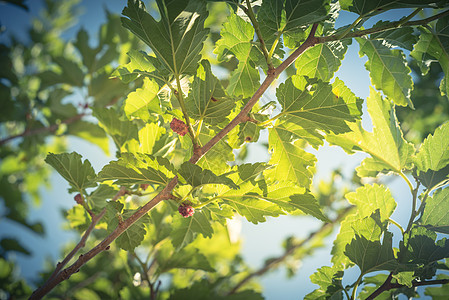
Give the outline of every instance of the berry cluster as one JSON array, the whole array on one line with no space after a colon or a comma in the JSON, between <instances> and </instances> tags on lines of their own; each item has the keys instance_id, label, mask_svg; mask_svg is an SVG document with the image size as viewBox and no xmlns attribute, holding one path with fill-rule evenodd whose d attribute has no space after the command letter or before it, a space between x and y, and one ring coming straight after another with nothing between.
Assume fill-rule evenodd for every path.
<instances>
[{"instance_id":1,"label":"berry cluster","mask_svg":"<svg viewBox=\"0 0 449 300\"><path fill-rule=\"evenodd\" d=\"M187 203L182 203L178 208L179 213L184 217L186 218L187 217L193 216L193 215L195 211L193 207Z\"/></svg>"},{"instance_id":2,"label":"berry cluster","mask_svg":"<svg viewBox=\"0 0 449 300\"><path fill-rule=\"evenodd\" d=\"M170 128L176 133L177 133L182 136L184 136L188 131L187 125L182 121L174 117L170 124Z\"/></svg>"}]
</instances>

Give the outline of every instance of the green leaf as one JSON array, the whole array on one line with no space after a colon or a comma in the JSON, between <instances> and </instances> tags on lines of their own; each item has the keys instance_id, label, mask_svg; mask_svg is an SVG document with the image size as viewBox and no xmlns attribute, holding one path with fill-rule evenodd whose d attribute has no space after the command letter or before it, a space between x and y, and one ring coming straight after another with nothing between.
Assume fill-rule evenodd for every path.
<instances>
[{"instance_id":1,"label":"green leaf","mask_svg":"<svg viewBox=\"0 0 449 300\"><path fill-rule=\"evenodd\" d=\"M359 266L362 274L366 274L370 272L384 270L392 271L396 269L398 264L394 256L392 245L392 234L387 231L384 235L383 243L381 245L380 241L372 241L362 236L356 235L355 239L348 245L346 247L345 254L352 261Z\"/></svg>"},{"instance_id":2,"label":"green leaf","mask_svg":"<svg viewBox=\"0 0 449 300\"><path fill-rule=\"evenodd\" d=\"M425 265L449 257L449 242L446 238L436 241L437 235L436 233L423 227L414 227L411 231L404 236L404 241L400 243L400 251L398 255L402 258L404 262L411 264L421 264Z\"/></svg>"},{"instance_id":3,"label":"green leaf","mask_svg":"<svg viewBox=\"0 0 449 300\"><path fill-rule=\"evenodd\" d=\"M94 144L100 147L104 151L106 155L109 155L109 140L105 132L101 127L96 124L81 120L68 125L68 133L72 135L77 136Z\"/></svg>"},{"instance_id":4,"label":"green leaf","mask_svg":"<svg viewBox=\"0 0 449 300\"><path fill-rule=\"evenodd\" d=\"M193 74L196 70L197 64L200 59L200 53L203 47L203 43L207 36L208 30L204 28L204 21L207 16L206 5L205 1L192 0L188 1L157 1L157 5L161 16L161 20L157 22L145 9L143 2L139 0L128 0L128 5L124 9L122 13L125 17L121 18L123 26L131 31L149 46L153 51L155 55L164 65L168 69L177 76L183 74Z\"/></svg>"},{"instance_id":5,"label":"green leaf","mask_svg":"<svg viewBox=\"0 0 449 300\"><path fill-rule=\"evenodd\" d=\"M166 129L158 124L156 123L147 123L138 133L140 144L139 151L143 153L154 154L157 141L166 133Z\"/></svg>"},{"instance_id":6,"label":"green leaf","mask_svg":"<svg viewBox=\"0 0 449 300\"><path fill-rule=\"evenodd\" d=\"M412 282L416 277L414 276L414 272L400 272L398 273L393 275L393 278L395 278L399 284L405 285L409 288L412 288Z\"/></svg>"},{"instance_id":7,"label":"green leaf","mask_svg":"<svg viewBox=\"0 0 449 300\"><path fill-rule=\"evenodd\" d=\"M96 60L96 56L101 50L101 48L92 49L89 45L89 37L88 32L84 29L83 28L78 31L76 40L73 45L77 48L81 55L83 62L84 66L86 66L89 71L92 71Z\"/></svg>"},{"instance_id":8,"label":"green leaf","mask_svg":"<svg viewBox=\"0 0 449 300\"><path fill-rule=\"evenodd\" d=\"M445 183L449 178L449 165L447 165L447 166L437 171L429 170L425 172L419 172L419 174L417 177L422 184L428 189L433 189L438 186Z\"/></svg>"},{"instance_id":9,"label":"green leaf","mask_svg":"<svg viewBox=\"0 0 449 300\"><path fill-rule=\"evenodd\" d=\"M420 146L419 150L414 159L415 166L416 166L419 172L425 172L429 170L437 171L445 167L449 164L449 121L436 129L433 135L429 135Z\"/></svg>"},{"instance_id":10,"label":"green leaf","mask_svg":"<svg viewBox=\"0 0 449 300\"><path fill-rule=\"evenodd\" d=\"M297 30L302 26L312 24L324 20L327 16L330 9L330 0L299 0L301 1L293 0L285 0L285 26L283 31L293 31Z\"/></svg>"},{"instance_id":11,"label":"green leaf","mask_svg":"<svg viewBox=\"0 0 449 300\"><path fill-rule=\"evenodd\" d=\"M0 247L2 248L2 252L4 253L8 251L12 251L19 252L26 255L30 255L31 253L19 243L16 239L10 238L2 238L0 242Z\"/></svg>"},{"instance_id":12,"label":"green leaf","mask_svg":"<svg viewBox=\"0 0 449 300\"><path fill-rule=\"evenodd\" d=\"M126 116L130 119L133 117L137 117L143 120L147 121L149 118L151 113L156 113L160 114L162 112L161 107L160 101L157 94L161 91L157 83L151 79L145 78L142 88L139 88L135 91L129 94L126 99L124 109Z\"/></svg>"},{"instance_id":13,"label":"green leaf","mask_svg":"<svg viewBox=\"0 0 449 300\"><path fill-rule=\"evenodd\" d=\"M382 222L379 209L368 217L363 217L356 212L347 216L341 223L341 227L336 239L334 240L334 244L331 252L333 256L331 261L335 264L342 264L346 266L350 265L348 258L344 253L346 246L350 244L356 234L357 235L373 242L379 241L383 231L386 229L387 222Z\"/></svg>"},{"instance_id":14,"label":"green leaf","mask_svg":"<svg viewBox=\"0 0 449 300\"><path fill-rule=\"evenodd\" d=\"M110 72L107 68L91 74L93 75L88 85L88 95L94 99L93 107L97 107L102 108L109 106L113 103L122 98L125 94L129 93L129 85L126 84L115 78L110 78Z\"/></svg>"},{"instance_id":15,"label":"green leaf","mask_svg":"<svg viewBox=\"0 0 449 300\"><path fill-rule=\"evenodd\" d=\"M209 272L215 272L214 268L210 264L205 256L197 249L193 247L186 247L173 253L173 248L172 251L167 251L167 249L162 249L163 251L156 252L155 258L158 264L160 274L176 268L180 269L184 269L201 270ZM166 246L171 244L165 244Z\"/></svg>"},{"instance_id":16,"label":"green leaf","mask_svg":"<svg viewBox=\"0 0 449 300\"><path fill-rule=\"evenodd\" d=\"M70 191L80 192L85 189L90 187L94 187L97 185L91 180L95 178L95 172L89 161L87 159L82 163L82 156L75 152L71 153L65 153L57 154L49 153L46 158L45 161L53 167L63 178L67 180L71 187Z\"/></svg>"},{"instance_id":17,"label":"green leaf","mask_svg":"<svg viewBox=\"0 0 449 300\"><path fill-rule=\"evenodd\" d=\"M295 212L300 211L304 213L309 214L323 221L329 220L324 216L318 203L311 194L308 193L306 189L286 183L282 184L279 183L268 186L263 178L260 177L267 166L258 163L256 164L245 164L237 167L237 172L228 176L241 188L238 190L233 190L228 187L223 186L214 190L217 194L215 198L220 199L223 203L232 208L251 222L256 223L265 221L265 216L278 216L284 212Z\"/></svg>"},{"instance_id":18,"label":"green leaf","mask_svg":"<svg viewBox=\"0 0 449 300\"><path fill-rule=\"evenodd\" d=\"M304 299L307 300L321 299L321 297L326 297L323 299L342 299L343 288L342 283L343 272L340 266L335 265L332 267L325 266L318 269L315 273L310 276L311 282L320 286L321 287L307 295Z\"/></svg>"},{"instance_id":19,"label":"green leaf","mask_svg":"<svg viewBox=\"0 0 449 300\"><path fill-rule=\"evenodd\" d=\"M430 229L435 231L444 233L449 234L449 187L441 190L436 191L432 197L427 198L423 214L421 220L422 225L426 226Z\"/></svg>"},{"instance_id":20,"label":"green leaf","mask_svg":"<svg viewBox=\"0 0 449 300\"><path fill-rule=\"evenodd\" d=\"M158 75L153 75L153 72L157 70L153 64L155 58L148 56L145 52L132 49L127 54L130 60L130 62L117 68L111 75L111 77L116 77L121 79L124 83L128 83L137 79L140 75L144 75L156 77Z\"/></svg>"},{"instance_id":21,"label":"green leaf","mask_svg":"<svg viewBox=\"0 0 449 300\"><path fill-rule=\"evenodd\" d=\"M59 56L53 58L53 60L59 68L58 72L47 70L37 75L41 80L41 88L45 88L53 85L63 83L79 87L83 86L84 82L84 74L80 67L77 63L65 57Z\"/></svg>"},{"instance_id":22,"label":"green leaf","mask_svg":"<svg viewBox=\"0 0 449 300\"><path fill-rule=\"evenodd\" d=\"M284 6L284 0L264 0L261 5L259 11L258 9L257 18L262 36L268 51L272 48L274 42L279 34L281 34L280 30L282 25L282 13Z\"/></svg>"},{"instance_id":23,"label":"green leaf","mask_svg":"<svg viewBox=\"0 0 449 300\"><path fill-rule=\"evenodd\" d=\"M98 181L115 180L115 184L123 185L144 184L151 184L164 185L168 183L167 172L163 172L163 170L156 169L158 164L148 155L142 155L144 161L138 161L140 160L130 153L125 154L117 161L112 161L101 170L98 175L96 180Z\"/></svg>"},{"instance_id":24,"label":"green leaf","mask_svg":"<svg viewBox=\"0 0 449 300\"><path fill-rule=\"evenodd\" d=\"M210 283L207 279L203 279L200 281L196 281L191 285L187 288L179 289L172 291L171 292L169 300L207 300L211 299L222 300L262 300L264 299L262 295L252 290L246 290L241 292L237 292L230 295L226 296L219 295L215 292L217 283Z\"/></svg>"},{"instance_id":25,"label":"green leaf","mask_svg":"<svg viewBox=\"0 0 449 300\"><path fill-rule=\"evenodd\" d=\"M288 132L279 130L275 127L269 129L269 149L272 153L269 164L276 167L270 171L270 177L280 181L290 181L304 187L309 187L313 174L312 170L316 161L315 155L305 152L303 149L303 144L300 140L294 141L291 140L291 136Z\"/></svg>"},{"instance_id":26,"label":"green leaf","mask_svg":"<svg viewBox=\"0 0 449 300\"><path fill-rule=\"evenodd\" d=\"M222 139L216 144L198 161L197 165L205 169L208 169L217 174L221 174L227 172L230 168L227 162L231 162L235 160L234 154L230 145L226 141ZM204 130L204 126L199 136L199 142L200 146L203 146L213 138L217 134L214 131L205 129Z\"/></svg>"},{"instance_id":27,"label":"green leaf","mask_svg":"<svg viewBox=\"0 0 449 300\"><path fill-rule=\"evenodd\" d=\"M294 76L279 86L276 93L278 100L282 106L281 120L288 120L299 125L312 133L317 130L321 130L327 132L341 133L349 131L348 122L353 122L361 116L361 99L356 98L352 92L345 86L341 80L337 79L333 85L321 81L311 80L298 76Z\"/></svg>"},{"instance_id":28,"label":"green leaf","mask_svg":"<svg viewBox=\"0 0 449 300\"><path fill-rule=\"evenodd\" d=\"M211 170L203 169L199 166L191 163L187 161L182 164L179 173L184 179L190 185L195 188L208 184L223 184L228 186L234 189L240 188L229 178L224 175L216 176Z\"/></svg>"},{"instance_id":29,"label":"green leaf","mask_svg":"<svg viewBox=\"0 0 449 300\"><path fill-rule=\"evenodd\" d=\"M295 66L297 70L296 74L302 76L306 76L310 78L316 78L326 82L333 78L334 74L339 68L342 60L347 50L347 45L339 41L335 41L335 42L319 44L309 48L301 54L295 62Z\"/></svg>"},{"instance_id":30,"label":"green leaf","mask_svg":"<svg viewBox=\"0 0 449 300\"><path fill-rule=\"evenodd\" d=\"M397 205L390 191L387 187L382 185L375 184L373 185L366 185L359 188L354 192L346 194L345 197L349 202L357 207L357 214L362 218L370 216L374 211L379 210L380 212L380 220L384 221L388 220L394 211Z\"/></svg>"},{"instance_id":31,"label":"green leaf","mask_svg":"<svg viewBox=\"0 0 449 300\"><path fill-rule=\"evenodd\" d=\"M405 168L410 168L411 156L414 152L413 145L405 141L401 130L396 119L394 109L389 101L383 100L379 93L371 88L371 93L367 100L368 111L373 123L373 132L368 132L363 129L360 122L353 124L349 124L352 131L341 135L328 135L326 138L330 143L338 145L350 153L355 150L362 151L371 155L371 158L366 159L364 163L370 163L370 174L386 171L392 171L399 173ZM365 171L359 167L357 171L360 173ZM375 167L373 173L373 166L377 166Z\"/></svg>"},{"instance_id":32,"label":"green leaf","mask_svg":"<svg viewBox=\"0 0 449 300\"><path fill-rule=\"evenodd\" d=\"M102 184L100 184L87 198L88 203L89 203L94 211L94 212L98 212L103 208L105 207L107 203L107 199L111 199L116 195L118 191L113 187L108 185Z\"/></svg>"},{"instance_id":33,"label":"green leaf","mask_svg":"<svg viewBox=\"0 0 449 300\"><path fill-rule=\"evenodd\" d=\"M93 112L93 116L97 118L101 127L112 137L115 143L119 149L129 140L134 139L138 140L137 126L128 120L121 120L117 112L112 108L95 108Z\"/></svg>"},{"instance_id":34,"label":"green leaf","mask_svg":"<svg viewBox=\"0 0 449 300\"><path fill-rule=\"evenodd\" d=\"M218 60L227 60L232 55L236 57L239 62L237 68L232 71L227 91L231 96L246 98L252 96L260 84L259 71L255 68L260 57L260 53L256 50L252 44L254 36L254 29L250 23L245 21L235 14L232 11L227 22L223 24L221 32L221 37L216 43L216 48L213 52L218 55Z\"/></svg>"},{"instance_id":35,"label":"green leaf","mask_svg":"<svg viewBox=\"0 0 449 300\"><path fill-rule=\"evenodd\" d=\"M413 34L415 30L411 27L400 27L396 28L369 35L371 40L382 40L394 46L403 48L412 51L414 46L418 40L417 36ZM392 23L385 21L380 21L372 27L384 26Z\"/></svg>"},{"instance_id":36,"label":"green leaf","mask_svg":"<svg viewBox=\"0 0 449 300\"><path fill-rule=\"evenodd\" d=\"M401 106L405 106L409 105L413 109L413 104L410 98L410 93L413 88L413 82L410 74L411 70L407 65L403 52L399 50L393 50L384 45L382 41L376 40L371 40L363 38L356 38L360 46L360 56L366 55L368 60L365 66L370 73L371 80L373 84L378 90L382 90L385 95L396 104Z\"/></svg>"},{"instance_id":37,"label":"green leaf","mask_svg":"<svg viewBox=\"0 0 449 300\"><path fill-rule=\"evenodd\" d=\"M244 122L239 124L238 129L238 131L236 130L231 131L228 136L229 136L229 144L230 144L232 148L237 149L241 147L245 142L257 142L259 138L261 127L254 123L247 121L249 122Z\"/></svg>"},{"instance_id":38,"label":"green leaf","mask_svg":"<svg viewBox=\"0 0 449 300\"><path fill-rule=\"evenodd\" d=\"M199 211L195 211L192 217L184 218L177 212L172 224L172 230L170 235L172 244L176 249L180 249L191 243L196 237L199 232L205 237L210 238L214 232L209 220L203 212Z\"/></svg>"},{"instance_id":39,"label":"green leaf","mask_svg":"<svg viewBox=\"0 0 449 300\"><path fill-rule=\"evenodd\" d=\"M196 120L203 120L206 124L214 125L225 121L227 116L228 116L235 105L234 101L228 97L223 89L219 80L212 74L210 63L206 60L202 60L198 69L197 74L193 82L188 96L185 101L187 108L187 112L190 117Z\"/></svg>"},{"instance_id":40,"label":"green leaf","mask_svg":"<svg viewBox=\"0 0 449 300\"><path fill-rule=\"evenodd\" d=\"M314 216L316 218L325 222L329 222L328 218L324 215L318 202L313 196L312 194L308 193L305 189L294 187L287 183L282 184L278 183L268 188L268 195L258 196L261 198L276 204L280 207L287 212L293 212L299 210L304 213Z\"/></svg>"},{"instance_id":41,"label":"green leaf","mask_svg":"<svg viewBox=\"0 0 449 300\"><path fill-rule=\"evenodd\" d=\"M434 30L430 30L426 28L420 28L421 33L419 37L418 43L416 43L413 50L410 55L417 60L423 74L427 73L429 69L429 65L436 59L439 63L445 75L441 80L440 87L441 94L449 97L449 47L447 39L449 32L448 23L449 25L449 17L440 18L437 23Z\"/></svg>"},{"instance_id":42,"label":"green leaf","mask_svg":"<svg viewBox=\"0 0 449 300\"><path fill-rule=\"evenodd\" d=\"M428 287L425 288L424 294L431 297L434 300L445 300L449 294L449 284L444 284L440 286ZM449 276L446 274L439 274L436 278L440 280L443 279L449 279Z\"/></svg>"},{"instance_id":43,"label":"green leaf","mask_svg":"<svg viewBox=\"0 0 449 300\"><path fill-rule=\"evenodd\" d=\"M133 251L136 247L140 245L146 235L145 224L149 223L150 219L147 214L144 215L132 225L123 232L115 241L117 246L124 250L129 251ZM116 216L112 217L108 220L108 231L109 233L119 226L120 219L117 215L121 215L122 220L124 221L136 212L136 210L129 210L125 209L121 214L118 210Z\"/></svg>"}]
</instances>

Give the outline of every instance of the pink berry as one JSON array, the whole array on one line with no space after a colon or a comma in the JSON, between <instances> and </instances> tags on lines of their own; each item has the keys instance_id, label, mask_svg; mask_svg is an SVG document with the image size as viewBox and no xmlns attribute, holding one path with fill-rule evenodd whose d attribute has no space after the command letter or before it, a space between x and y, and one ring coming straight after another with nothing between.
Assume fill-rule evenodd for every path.
<instances>
[{"instance_id":1,"label":"pink berry","mask_svg":"<svg viewBox=\"0 0 449 300\"><path fill-rule=\"evenodd\" d=\"M82 197L81 194L80 195L79 193L75 195L74 199L76 202L77 203L81 205L84 203L82 202L84 202Z\"/></svg>"},{"instance_id":2,"label":"pink berry","mask_svg":"<svg viewBox=\"0 0 449 300\"><path fill-rule=\"evenodd\" d=\"M188 131L187 125L182 121L176 118L173 118L170 124L170 128L176 133L177 133L182 136L184 136Z\"/></svg>"},{"instance_id":3,"label":"pink berry","mask_svg":"<svg viewBox=\"0 0 449 300\"><path fill-rule=\"evenodd\" d=\"M187 217L193 216L194 212L195 211L193 207L188 204L184 203L178 207L178 209L179 213L184 217L186 218Z\"/></svg>"}]
</instances>

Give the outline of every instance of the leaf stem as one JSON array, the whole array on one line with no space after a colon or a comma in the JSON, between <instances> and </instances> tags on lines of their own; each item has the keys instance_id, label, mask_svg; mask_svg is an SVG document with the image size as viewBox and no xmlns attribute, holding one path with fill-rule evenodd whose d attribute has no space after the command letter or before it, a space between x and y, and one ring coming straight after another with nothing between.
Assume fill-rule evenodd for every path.
<instances>
[{"instance_id":1,"label":"leaf stem","mask_svg":"<svg viewBox=\"0 0 449 300\"><path fill-rule=\"evenodd\" d=\"M360 283L363 277L363 276L362 272L356 281L354 285L353 290L351 295L351 299L353 300L356 299L356 293L358 286Z\"/></svg>"},{"instance_id":2,"label":"leaf stem","mask_svg":"<svg viewBox=\"0 0 449 300\"><path fill-rule=\"evenodd\" d=\"M410 15L403 19L398 21L398 23L397 27L399 27L403 24L409 21L421 11L422 11L422 8L418 8L414 10Z\"/></svg>"},{"instance_id":3,"label":"leaf stem","mask_svg":"<svg viewBox=\"0 0 449 300\"><path fill-rule=\"evenodd\" d=\"M269 70L274 69L274 68L271 61L271 57L269 54L267 49L263 38L261 33L259 24L256 18L252 8L249 0L246 0L247 9L245 10L244 10L250 19L253 25L253 27L259 40L260 46L261 49L266 60Z\"/></svg>"},{"instance_id":4,"label":"leaf stem","mask_svg":"<svg viewBox=\"0 0 449 300\"><path fill-rule=\"evenodd\" d=\"M412 194L414 190L414 188L412 184L405 174L401 171L400 173L399 171L399 174L406 182L409 187L409 188Z\"/></svg>"},{"instance_id":5,"label":"leaf stem","mask_svg":"<svg viewBox=\"0 0 449 300\"><path fill-rule=\"evenodd\" d=\"M265 121L257 123L257 125L263 127L270 124L272 122L276 120L280 117L284 115L284 112L283 114L282 112L277 115Z\"/></svg>"},{"instance_id":6,"label":"leaf stem","mask_svg":"<svg viewBox=\"0 0 449 300\"><path fill-rule=\"evenodd\" d=\"M62 121L58 124L54 124L47 127L43 127L31 129L25 129L22 133L10 136L0 140L0 146L12 140L20 137L24 137L48 132L53 132L57 130L62 124L70 124L75 122L79 120L84 116L87 114L85 113L81 113L69 118Z\"/></svg>"},{"instance_id":7,"label":"leaf stem","mask_svg":"<svg viewBox=\"0 0 449 300\"><path fill-rule=\"evenodd\" d=\"M181 85L180 80L178 75L175 76L176 79L177 89L175 92L175 94L181 107L182 112L184 116L188 130L189 135L191 138L193 143L196 144L195 136L193 132L192 126L190 122L190 119L187 113L187 110L185 105L184 98Z\"/></svg>"},{"instance_id":8,"label":"leaf stem","mask_svg":"<svg viewBox=\"0 0 449 300\"><path fill-rule=\"evenodd\" d=\"M361 22L363 18L364 17L360 16L343 32L344 33L338 34L338 39L342 39L353 29Z\"/></svg>"},{"instance_id":9,"label":"leaf stem","mask_svg":"<svg viewBox=\"0 0 449 300\"><path fill-rule=\"evenodd\" d=\"M404 234L409 232L413 224L413 222L417 215L416 207L417 201L417 195L420 183L418 181L417 187L413 190L412 191L412 209L409 221L406 229Z\"/></svg>"},{"instance_id":10,"label":"leaf stem","mask_svg":"<svg viewBox=\"0 0 449 300\"><path fill-rule=\"evenodd\" d=\"M403 236L405 233L405 232L401 225L392 219L388 219L389 222L399 228Z\"/></svg>"}]
</instances>

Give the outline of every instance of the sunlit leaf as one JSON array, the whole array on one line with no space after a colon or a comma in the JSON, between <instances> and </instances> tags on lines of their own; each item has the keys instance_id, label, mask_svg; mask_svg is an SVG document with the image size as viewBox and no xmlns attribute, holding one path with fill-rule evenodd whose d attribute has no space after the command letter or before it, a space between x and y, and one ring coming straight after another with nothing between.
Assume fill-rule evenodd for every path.
<instances>
[{"instance_id":1,"label":"sunlit leaf","mask_svg":"<svg viewBox=\"0 0 449 300\"><path fill-rule=\"evenodd\" d=\"M200 59L200 52L208 32L204 27L204 21L207 16L206 5L205 1L194 0L178 2L174 1L157 1L157 5L161 16L161 20L157 21L147 12L142 1L138 0L128 0L127 8L126 6L122 13L125 17L121 18L123 26L131 31L149 46L157 57L171 73L176 75L185 74L193 74L196 70L197 64Z\"/></svg>"},{"instance_id":2,"label":"sunlit leaf","mask_svg":"<svg viewBox=\"0 0 449 300\"><path fill-rule=\"evenodd\" d=\"M374 86L379 90L383 91L384 94L397 105L414 107L410 97L410 93L413 88L413 82L409 73L411 72L410 68L406 65L405 55L399 50L393 50L382 44L382 41L365 39L366 38L356 38L360 46L360 56L366 55L368 60L365 66L370 73L371 80Z\"/></svg>"},{"instance_id":3,"label":"sunlit leaf","mask_svg":"<svg viewBox=\"0 0 449 300\"><path fill-rule=\"evenodd\" d=\"M242 96L243 98L250 97L256 90L259 86L259 72L256 68L256 63L259 59L259 54L252 44L252 41L254 37L254 29L251 24L247 22L232 12L231 13L227 22L223 24L223 27L221 33L221 39L217 41L215 50L214 51L218 56L218 60L227 60L230 55L234 55L239 61L237 68L232 71L229 85L227 88L227 92L232 96Z\"/></svg>"},{"instance_id":4,"label":"sunlit leaf","mask_svg":"<svg viewBox=\"0 0 449 300\"><path fill-rule=\"evenodd\" d=\"M186 100L187 112L190 117L197 120L202 120L207 123L213 125L223 122L230 113L235 105L234 101L228 97L223 89L219 80L212 74L210 63L204 59L198 68L197 75L192 83L190 92Z\"/></svg>"},{"instance_id":5,"label":"sunlit leaf","mask_svg":"<svg viewBox=\"0 0 449 300\"><path fill-rule=\"evenodd\" d=\"M96 184L91 180L95 178L95 172L89 161L86 159L83 163L81 155L75 152L70 153L65 153L57 154L49 153L46 158L45 161L53 167L63 178L67 180L71 187L71 190L79 192L87 188L96 186Z\"/></svg>"},{"instance_id":6,"label":"sunlit leaf","mask_svg":"<svg viewBox=\"0 0 449 300\"><path fill-rule=\"evenodd\" d=\"M234 189L238 189L238 186L229 178L224 175L217 176L212 172L210 170L204 169L197 165L193 164L189 162L184 162L181 166L179 173L184 179L187 183L196 188L208 184L223 184L228 186Z\"/></svg>"},{"instance_id":7,"label":"sunlit leaf","mask_svg":"<svg viewBox=\"0 0 449 300\"><path fill-rule=\"evenodd\" d=\"M340 146L351 153L355 150L364 151L372 156L367 159L372 167L375 161L375 172L371 171L370 175L385 171L392 171L399 173L405 168L409 168L411 161L411 156L414 152L414 148L412 144L408 143L404 138L395 116L394 109L389 101L382 99L379 93L375 91L371 87L371 93L367 100L368 111L371 117L373 124L373 131L369 132L363 129L360 122L353 124L349 124L353 132L339 135L328 135L326 138L329 142ZM358 172L364 171L359 167Z\"/></svg>"},{"instance_id":8,"label":"sunlit leaf","mask_svg":"<svg viewBox=\"0 0 449 300\"><path fill-rule=\"evenodd\" d=\"M426 200L425 208L421 219L422 225L424 225L430 229L435 231L444 233L449 234L449 188L445 188L434 193L434 195Z\"/></svg>"}]
</instances>

